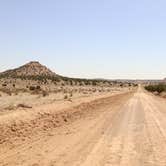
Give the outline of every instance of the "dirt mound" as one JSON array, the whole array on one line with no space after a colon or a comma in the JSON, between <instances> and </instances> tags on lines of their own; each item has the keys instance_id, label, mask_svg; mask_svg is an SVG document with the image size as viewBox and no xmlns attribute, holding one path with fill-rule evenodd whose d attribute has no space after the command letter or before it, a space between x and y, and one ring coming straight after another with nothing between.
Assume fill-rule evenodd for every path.
<instances>
[{"instance_id":1,"label":"dirt mound","mask_svg":"<svg viewBox=\"0 0 166 166\"><path fill-rule=\"evenodd\" d=\"M20 67L15 69L9 70L6 71L1 73L1 75L14 76L56 76L56 73L53 72L45 66L36 61L31 61L33 62L30 62Z\"/></svg>"},{"instance_id":2,"label":"dirt mound","mask_svg":"<svg viewBox=\"0 0 166 166\"><path fill-rule=\"evenodd\" d=\"M84 102L69 108L64 109L57 111L59 110L54 107L50 108L52 109L43 110L37 109L38 110L33 109L28 111L24 110L24 111L12 113L11 117L10 114L5 116L6 117L1 117L0 126L0 132L1 130L0 139L0 145L6 143L12 143L14 139L15 140L23 140L27 138L29 138L38 133L44 132L53 128L61 126L65 124L66 123L71 122L93 113L97 114L96 109L102 108L103 105L106 106L110 104L110 101L114 102L118 102L119 100L117 99L122 98L120 99L126 98L126 94L119 94L119 95L107 97L100 98L89 102ZM129 96L132 94L128 94Z\"/></svg>"}]
</instances>

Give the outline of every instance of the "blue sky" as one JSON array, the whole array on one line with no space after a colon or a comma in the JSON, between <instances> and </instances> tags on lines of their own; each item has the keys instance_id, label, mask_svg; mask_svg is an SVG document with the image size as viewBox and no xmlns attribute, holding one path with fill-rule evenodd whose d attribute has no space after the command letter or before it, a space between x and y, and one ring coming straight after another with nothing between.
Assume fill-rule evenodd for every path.
<instances>
[{"instance_id":1,"label":"blue sky","mask_svg":"<svg viewBox=\"0 0 166 166\"><path fill-rule=\"evenodd\" d=\"M46 65L59 74L73 77L104 78L109 78L152 79L166 78L166 1L162 0L92 0L0 0L0 71L16 67L32 60L36 60Z\"/></svg>"}]
</instances>

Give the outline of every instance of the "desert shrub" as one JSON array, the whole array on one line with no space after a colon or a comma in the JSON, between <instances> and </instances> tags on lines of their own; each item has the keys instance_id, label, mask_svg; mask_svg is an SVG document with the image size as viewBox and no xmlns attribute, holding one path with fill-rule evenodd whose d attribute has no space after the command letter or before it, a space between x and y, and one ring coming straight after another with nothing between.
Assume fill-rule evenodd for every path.
<instances>
[{"instance_id":1,"label":"desert shrub","mask_svg":"<svg viewBox=\"0 0 166 166\"><path fill-rule=\"evenodd\" d=\"M31 86L30 85L29 90L33 91L37 88L35 86Z\"/></svg>"},{"instance_id":2,"label":"desert shrub","mask_svg":"<svg viewBox=\"0 0 166 166\"><path fill-rule=\"evenodd\" d=\"M22 88L18 88L13 91L15 92L23 92L21 93L29 92L28 89Z\"/></svg>"},{"instance_id":3,"label":"desert shrub","mask_svg":"<svg viewBox=\"0 0 166 166\"><path fill-rule=\"evenodd\" d=\"M128 83L128 86L131 87L133 85L130 83Z\"/></svg>"},{"instance_id":4,"label":"desert shrub","mask_svg":"<svg viewBox=\"0 0 166 166\"><path fill-rule=\"evenodd\" d=\"M13 110L17 108L13 105L8 105L10 106L5 107L5 110Z\"/></svg>"},{"instance_id":5,"label":"desert shrub","mask_svg":"<svg viewBox=\"0 0 166 166\"><path fill-rule=\"evenodd\" d=\"M85 85L89 85L89 81L85 81L84 83Z\"/></svg>"},{"instance_id":6,"label":"desert shrub","mask_svg":"<svg viewBox=\"0 0 166 166\"><path fill-rule=\"evenodd\" d=\"M151 85L145 86L145 89L148 91L152 92L156 92L161 93L162 92L166 92L166 84L159 84L157 85Z\"/></svg>"},{"instance_id":7,"label":"desert shrub","mask_svg":"<svg viewBox=\"0 0 166 166\"><path fill-rule=\"evenodd\" d=\"M68 96L66 95L65 94L64 99L68 99Z\"/></svg>"},{"instance_id":8,"label":"desert shrub","mask_svg":"<svg viewBox=\"0 0 166 166\"><path fill-rule=\"evenodd\" d=\"M120 87L123 87L123 84L121 82Z\"/></svg>"},{"instance_id":9,"label":"desert shrub","mask_svg":"<svg viewBox=\"0 0 166 166\"><path fill-rule=\"evenodd\" d=\"M0 91L9 95L10 97L12 94L12 93L10 89L4 88L2 89L0 89Z\"/></svg>"},{"instance_id":10,"label":"desert shrub","mask_svg":"<svg viewBox=\"0 0 166 166\"><path fill-rule=\"evenodd\" d=\"M92 85L95 86L97 85L97 82L96 81L92 81Z\"/></svg>"},{"instance_id":11,"label":"desert shrub","mask_svg":"<svg viewBox=\"0 0 166 166\"><path fill-rule=\"evenodd\" d=\"M36 89L34 90L32 90L31 93L33 95L37 95L41 94L41 91Z\"/></svg>"},{"instance_id":12,"label":"desert shrub","mask_svg":"<svg viewBox=\"0 0 166 166\"><path fill-rule=\"evenodd\" d=\"M74 96L73 95L72 91L70 94L70 97Z\"/></svg>"},{"instance_id":13,"label":"desert shrub","mask_svg":"<svg viewBox=\"0 0 166 166\"><path fill-rule=\"evenodd\" d=\"M42 88L38 85L37 87L36 85L36 89L39 90Z\"/></svg>"},{"instance_id":14,"label":"desert shrub","mask_svg":"<svg viewBox=\"0 0 166 166\"><path fill-rule=\"evenodd\" d=\"M78 85L78 82L76 81L73 82L75 83L73 84Z\"/></svg>"},{"instance_id":15,"label":"desert shrub","mask_svg":"<svg viewBox=\"0 0 166 166\"><path fill-rule=\"evenodd\" d=\"M3 83L2 86L5 87L8 85L5 83Z\"/></svg>"},{"instance_id":16,"label":"desert shrub","mask_svg":"<svg viewBox=\"0 0 166 166\"><path fill-rule=\"evenodd\" d=\"M63 93L67 93L67 90L65 89L63 89Z\"/></svg>"},{"instance_id":17,"label":"desert shrub","mask_svg":"<svg viewBox=\"0 0 166 166\"><path fill-rule=\"evenodd\" d=\"M98 90L94 89L93 88L92 92L96 92Z\"/></svg>"},{"instance_id":18,"label":"desert shrub","mask_svg":"<svg viewBox=\"0 0 166 166\"><path fill-rule=\"evenodd\" d=\"M45 97L49 95L49 93L48 92L43 90L42 92L42 96Z\"/></svg>"},{"instance_id":19,"label":"desert shrub","mask_svg":"<svg viewBox=\"0 0 166 166\"><path fill-rule=\"evenodd\" d=\"M41 88L38 84L37 86L31 86L30 85L29 90L34 91L35 90L39 90L37 91L41 90ZM28 89L28 86L27 87Z\"/></svg>"},{"instance_id":20,"label":"desert shrub","mask_svg":"<svg viewBox=\"0 0 166 166\"><path fill-rule=\"evenodd\" d=\"M13 84L13 87L15 87L15 84Z\"/></svg>"},{"instance_id":21,"label":"desert shrub","mask_svg":"<svg viewBox=\"0 0 166 166\"><path fill-rule=\"evenodd\" d=\"M70 85L73 86L73 82L74 81L70 80Z\"/></svg>"},{"instance_id":22,"label":"desert shrub","mask_svg":"<svg viewBox=\"0 0 166 166\"><path fill-rule=\"evenodd\" d=\"M83 83L81 82L79 82L79 86L83 86Z\"/></svg>"},{"instance_id":23,"label":"desert shrub","mask_svg":"<svg viewBox=\"0 0 166 166\"><path fill-rule=\"evenodd\" d=\"M18 95L19 94L17 90L16 92L15 90L14 95Z\"/></svg>"}]
</instances>

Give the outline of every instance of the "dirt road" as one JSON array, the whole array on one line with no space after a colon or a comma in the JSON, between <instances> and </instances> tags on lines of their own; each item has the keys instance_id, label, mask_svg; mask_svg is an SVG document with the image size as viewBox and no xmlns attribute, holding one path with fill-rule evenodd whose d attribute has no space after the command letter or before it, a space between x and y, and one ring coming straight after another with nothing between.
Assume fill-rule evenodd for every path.
<instances>
[{"instance_id":1,"label":"dirt road","mask_svg":"<svg viewBox=\"0 0 166 166\"><path fill-rule=\"evenodd\" d=\"M126 94L109 98L106 103L102 102L99 107L94 110L89 108L87 114L83 116L80 113L80 117L73 121L59 127L53 128L48 131L39 133L30 139L21 141L12 146L0 145L0 165L5 166L9 165L10 166L166 166L166 100L159 98L145 92L140 88L133 94Z\"/></svg>"}]
</instances>

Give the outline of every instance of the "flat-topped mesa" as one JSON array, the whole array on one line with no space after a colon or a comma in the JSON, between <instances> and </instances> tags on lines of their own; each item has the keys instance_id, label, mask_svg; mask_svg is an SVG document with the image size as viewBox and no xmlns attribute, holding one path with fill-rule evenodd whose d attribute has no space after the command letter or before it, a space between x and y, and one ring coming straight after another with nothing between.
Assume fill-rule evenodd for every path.
<instances>
[{"instance_id":1,"label":"flat-topped mesa","mask_svg":"<svg viewBox=\"0 0 166 166\"><path fill-rule=\"evenodd\" d=\"M1 73L2 75L15 76L56 76L56 73L53 72L45 66L41 64L37 61L32 61L18 68L10 70L4 71L6 72Z\"/></svg>"}]
</instances>

